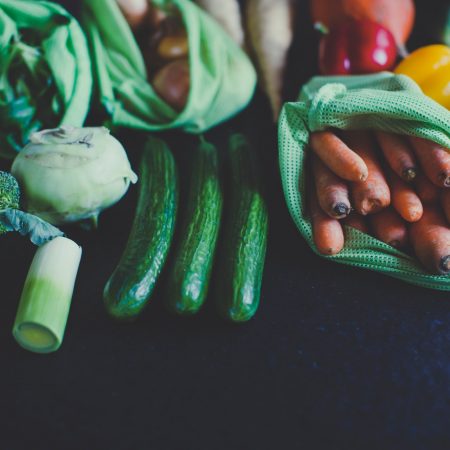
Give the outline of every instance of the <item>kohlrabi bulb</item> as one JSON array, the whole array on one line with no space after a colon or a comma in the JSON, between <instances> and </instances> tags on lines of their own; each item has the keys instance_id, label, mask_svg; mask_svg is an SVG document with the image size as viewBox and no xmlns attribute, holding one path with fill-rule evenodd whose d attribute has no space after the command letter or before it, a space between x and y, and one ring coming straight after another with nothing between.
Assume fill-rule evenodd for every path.
<instances>
[{"instance_id":1,"label":"kohlrabi bulb","mask_svg":"<svg viewBox=\"0 0 450 450\"><path fill-rule=\"evenodd\" d=\"M89 219L96 220L101 211L117 202L126 192L130 183L137 182L137 176L132 170L124 148L117 139L110 135L109 130L103 127L77 128L64 126L56 129L45 130L32 134L29 143L19 152L12 165L11 172L17 179L22 191L26 210L54 224L61 224Z\"/></svg>"}]
</instances>

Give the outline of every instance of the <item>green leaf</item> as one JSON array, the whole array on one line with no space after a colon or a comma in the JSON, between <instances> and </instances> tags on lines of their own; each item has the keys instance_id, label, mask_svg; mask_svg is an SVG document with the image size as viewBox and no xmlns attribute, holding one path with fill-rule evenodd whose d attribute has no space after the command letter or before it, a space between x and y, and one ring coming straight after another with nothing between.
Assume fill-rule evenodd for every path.
<instances>
[{"instance_id":1,"label":"green leaf","mask_svg":"<svg viewBox=\"0 0 450 450\"><path fill-rule=\"evenodd\" d=\"M4 231L15 231L24 236L28 236L32 243L38 246L40 246L54 238L60 236L64 236L64 233L54 226L34 215L16 209L9 208L0 211L0 226Z\"/></svg>"},{"instance_id":2,"label":"green leaf","mask_svg":"<svg viewBox=\"0 0 450 450\"><path fill-rule=\"evenodd\" d=\"M0 157L20 150L28 141L30 134L40 128L49 128L59 124L64 111L64 104L58 91L50 68L43 51L42 44L46 33L23 27L20 31L20 37L15 37L6 45L0 49L0 122L2 126L0 133L0 142L8 147L0 149Z\"/></svg>"}]
</instances>

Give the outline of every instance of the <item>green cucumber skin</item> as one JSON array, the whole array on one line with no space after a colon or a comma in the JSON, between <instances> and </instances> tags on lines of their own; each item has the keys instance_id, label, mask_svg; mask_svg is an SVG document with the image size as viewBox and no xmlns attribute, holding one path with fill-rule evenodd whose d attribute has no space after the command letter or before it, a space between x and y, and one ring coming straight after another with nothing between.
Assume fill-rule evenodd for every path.
<instances>
[{"instance_id":1,"label":"green cucumber skin","mask_svg":"<svg viewBox=\"0 0 450 450\"><path fill-rule=\"evenodd\" d=\"M126 246L118 265L105 285L103 296L105 305L109 314L120 319L131 319L136 317L142 310L149 300L165 261L172 241L175 225L178 202L178 178L176 166L172 153L164 141L150 137L144 149L140 165L140 173L138 197L134 220Z\"/></svg>"},{"instance_id":2,"label":"green cucumber skin","mask_svg":"<svg viewBox=\"0 0 450 450\"><path fill-rule=\"evenodd\" d=\"M190 176L190 185L187 203L187 210L180 229L182 238L175 253L172 267L169 277L168 295L166 297L166 305L171 311L185 315L196 313L203 304L207 294L220 225L223 199L220 179L218 150L211 144L206 142L201 142L194 154L192 170Z\"/></svg>"},{"instance_id":3,"label":"green cucumber skin","mask_svg":"<svg viewBox=\"0 0 450 450\"><path fill-rule=\"evenodd\" d=\"M224 224L223 244L217 277L216 301L219 312L228 319L234 322L244 322L253 317L259 305L261 287L267 243L268 223L268 213L266 204L261 192L261 182L259 170L253 151L243 135L238 134L231 136L229 150L231 183L229 203L225 205L229 216Z\"/></svg>"}]
</instances>

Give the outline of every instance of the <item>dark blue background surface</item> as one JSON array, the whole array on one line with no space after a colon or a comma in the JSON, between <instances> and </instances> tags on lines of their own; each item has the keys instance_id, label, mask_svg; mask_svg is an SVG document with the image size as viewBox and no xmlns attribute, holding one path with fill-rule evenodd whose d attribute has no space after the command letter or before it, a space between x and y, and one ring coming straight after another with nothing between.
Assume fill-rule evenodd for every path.
<instances>
[{"instance_id":1,"label":"dark blue background surface","mask_svg":"<svg viewBox=\"0 0 450 450\"><path fill-rule=\"evenodd\" d=\"M23 282L34 250L31 245L19 237L5 236L0 243L2 263L2 312L0 316L1 396L2 417L0 440L1 449L267 449L450 449L450 294L422 289L373 273L330 263L314 256L297 232L285 208L277 167L276 129L271 124L267 102L259 93L248 111L228 125L211 133L210 138L221 144L230 128L246 129L260 150L264 163L271 222L260 309L253 321L237 327L218 320L210 304L195 318L181 319L168 314L161 305L162 293L160 289L143 315L135 324L115 324L105 315L100 294L124 247L134 210L136 189L132 188L125 199L102 216L98 232L89 233L68 229L69 235L81 243L84 253L63 346L55 355L34 355L19 348L10 334ZM315 72L316 38L310 30L306 5L299 2L298 25L287 77L286 98L293 99L300 84ZM447 2L417 1L418 21L409 48L433 41L433 21L438 19L438 6ZM193 139L176 133L168 135L182 167ZM139 139L125 133L122 137L135 167L139 156ZM64 2L76 13L76 2Z\"/></svg>"}]
</instances>

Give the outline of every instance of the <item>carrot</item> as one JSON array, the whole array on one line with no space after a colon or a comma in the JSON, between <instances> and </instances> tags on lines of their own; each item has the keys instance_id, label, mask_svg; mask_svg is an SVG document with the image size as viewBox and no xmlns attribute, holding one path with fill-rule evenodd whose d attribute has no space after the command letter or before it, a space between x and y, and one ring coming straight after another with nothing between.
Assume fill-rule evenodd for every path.
<instances>
[{"instance_id":1,"label":"carrot","mask_svg":"<svg viewBox=\"0 0 450 450\"><path fill-rule=\"evenodd\" d=\"M434 185L423 173L419 173L414 181L414 186L417 193L422 203L437 203L439 199L440 192L439 188Z\"/></svg>"},{"instance_id":2,"label":"carrot","mask_svg":"<svg viewBox=\"0 0 450 450\"><path fill-rule=\"evenodd\" d=\"M404 137L399 135L379 131L375 133L376 137L387 163L396 174L406 181L412 181L415 177L417 173L417 162L413 151Z\"/></svg>"},{"instance_id":3,"label":"carrot","mask_svg":"<svg viewBox=\"0 0 450 450\"><path fill-rule=\"evenodd\" d=\"M363 159L354 152L335 134L331 131L320 131L311 133L310 137L309 144L312 149L322 161L326 165L337 175L347 181L362 181L368 178L368 169Z\"/></svg>"},{"instance_id":4,"label":"carrot","mask_svg":"<svg viewBox=\"0 0 450 450\"><path fill-rule=\"evenodd\" d=\"M246 5L246 20L250 46L253 52L260 75L262 88L268 97L270 102L274 121L276 122L282 105L282 87L288 52L293 36L293 15L292 2L288 0L247 0Z\"/></svg>"},{"instance_id":5,"label":"carrot","mask_svg":"<svg viewBox=\"0 0 450 450\"><path fill-rule=\"evenodd\" d=\"M424 172L431 181L436 185L440 187L450 187L450 154L448 150L432 141L417 137L410 137L409 139L414 149L416 155Z\"/></svg>"},{"instance_id":6,"label":"carrot","mask_svg":"<svg viewBox=\"0 0 450 450\"><path fill-rule=\"evenodd\" d=\"M312 166L315 183L317 197L322 210L325 212L331 217L339 219L346 216L350 213L351 209L348 186L330 170L328 169L316 155L313 155Z\"/></svg>"},{"instance_id":7,"label":"carrot","mask_svg":"<svg viewBox=\"0 0 450 450\"><path fill-rule=\"evenodd\" d=\"M238 0L222 0L219 2L216 0L194 0L198 5L212 16L224 29L240 47L244 45L244 33L243 29L239 3Z\"/></svg>"},{"instance_id":8,"label":"carrot","mask_svg":"<svg viewBox=\"0 0 450 450\"><path fill-rule=\"evenodd\" d=\"M392 200L392 204L395 210L399 213L402 218L408 222L414 222L420 219L423 213L423 207L420 199L412 187L391 170L389 169L387 174L388 176L389 187L391 191Z\"/></svg>"},{"instance_id":9,"label":"carrot","mask_svg":"<svg viewBox=\"0 0 450 450\"><path fill-rule=\"evenodd\" d=\"M389 207L380 212L370 216L370 221L375 237L389 245L396 248L405 248L408 242L408 230L406 224L395 210L391 207Z\"/></svg>"},{"instance_id":10,"label":"carrot","mask_svg":"<svg viewBox=\"0 0 450 450\"><path fill-rule=\"evenodd\" d=\"M410 225L410 238L416 255L423 265L432 272L438 274L448 274L450 271L450 230L441 212L434 206L426 205L421 220Z\"/></svg>"},{"instance_id":11,"label":"carrot","mask_svg":"<svg viewBox=\"0 0 450 450\"><path fill-rule=\"evenodd\" d=\"M370 234L370 229L365 216L363 216L355 212L353 212L350 214L342 220L342 223L347 226L354 228L364 233L369 234Z\"/></svg>"},{"instance_id":12,"label":"carrot","mask_svg":"<svg viewBox=\"0 0 450 450\"><path fill-rule=\"evenodd\" d=\"M440 196L441 204L442 208L448 223L450 224L450 189L443 189Z\"/></svg>"},{"instance_id":13,"label":"carrot","mask_svg":"<svg viewBox=\"0 0 450 450\"><path fill-rule=\"evenodd\" d=\"M131 29L135 30L141 27L144 23L146 19L149 12L149 4L147 0L116 0L118 5L122 12Z\"/></svg>"},{"instance_id":14,"label":"carrot","mask_svg":"<svg viewBox=\"0 0 450 450\"><path fill-rule=\"evenodd\" d=\"M352 183L351 187L352 191L353 203L356 211L363 215L371 214L377 212L386 207L390 204L390 191L385 177L383 171L377 158L375 147L370 135L366 132L360 132L354 131L344 133L344 139L349 146L363 159L368 169L368 176L366 180Z\"/></svg>"},{"instance_id":15,"label":"carrot","mask_svg":"<svg viewBox=\"0 0 450 450\"><path fill-rule=\"evenodd\" d=\"M338 253L342 250L344 243L344 237L343 230L338 220L330 217L322 210L318 202L314 183L310 183L308 187L309 212L312 224L313 236L314 242L319 253L326 255L333 255Z\"/></svg>"}]
</instances>

